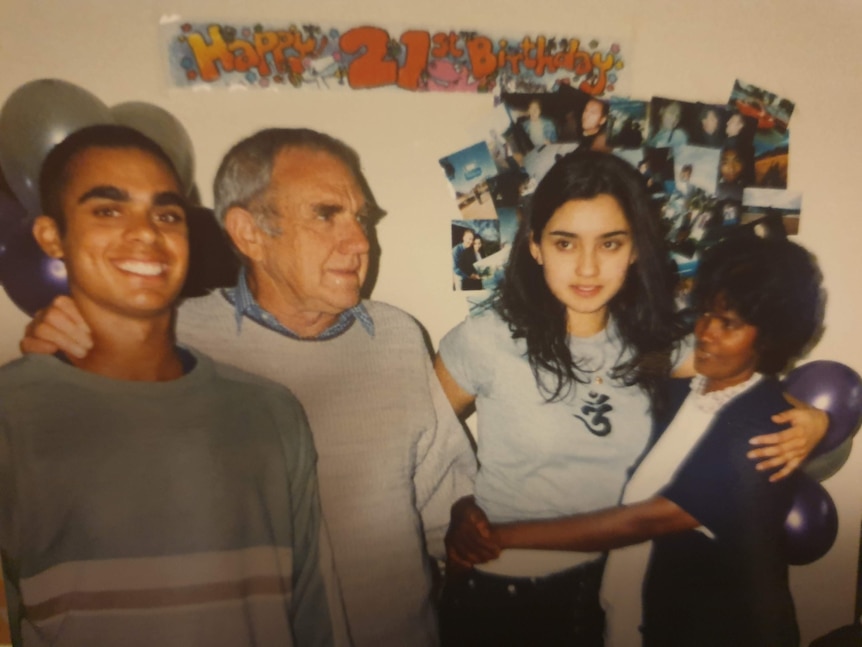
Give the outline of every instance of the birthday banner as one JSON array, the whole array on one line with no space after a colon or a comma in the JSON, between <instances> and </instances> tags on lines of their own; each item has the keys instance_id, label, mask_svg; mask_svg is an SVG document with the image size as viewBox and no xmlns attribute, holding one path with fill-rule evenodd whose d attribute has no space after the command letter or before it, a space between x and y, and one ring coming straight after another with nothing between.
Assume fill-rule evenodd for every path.
<instances>
[{"instance_id":1,"label":"birthday banner","mask_svg":"<svg viewBox=\"0 0 862 647\"><path fill-rule=\"evenodd\" d=\"M290 23L278 25L191 22L172 17L162 18L161 33L167 52L170 80L175 87L196 89L206 87L357 89L396 88L413 91L488 92L549 92L566 85L598 97L623 93L628 80L624 46L619 40L550 36L538 32L517 38L493 36L475 31L414 29L391 31L377 25L341 26Z\"/></svg>"}]
</instances>

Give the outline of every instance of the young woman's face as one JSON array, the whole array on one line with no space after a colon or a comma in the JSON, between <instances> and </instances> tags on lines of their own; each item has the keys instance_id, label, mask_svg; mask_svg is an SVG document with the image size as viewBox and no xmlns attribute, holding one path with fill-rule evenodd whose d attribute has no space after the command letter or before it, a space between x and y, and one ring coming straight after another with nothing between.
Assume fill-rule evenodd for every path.
<instances>
[{"instance_id":1,"label":"young woman's face","mask_svg":"<svg viewBox=\"0 0 862 647\"><path fill-rule=\"evenodd\" d=\"M566 307L568 331L578 336L588 336L602 330L606 324L608 303L620 290L625 280L628 269L636 257L630 225L619 203L610 195L602 194L592 199L570 200L557 209L544 227L539 242L530 241L531 254L538 264L542 266L545 280L551 292Z\"/></svg>"}]
</instances>

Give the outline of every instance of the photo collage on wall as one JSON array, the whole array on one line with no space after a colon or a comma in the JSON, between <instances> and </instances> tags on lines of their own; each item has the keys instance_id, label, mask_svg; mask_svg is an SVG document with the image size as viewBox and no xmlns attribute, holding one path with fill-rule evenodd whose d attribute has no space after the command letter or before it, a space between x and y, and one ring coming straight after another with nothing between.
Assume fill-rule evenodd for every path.
<instances>
[{"instance_id":1,"label":"photo collage on wall","mask_svg":"<svg viewBox=\"0 0 862 647\"><path fill-rule=\"evenodd\" d=\"M554 92L531 94L500 94L490 115L469 131L475 143L439 160L460 213L451 220L452 289L475 293L468 300L475 303L492 291L501 277L512 243L538 183L558 159L580 147L612 152L631 163L644 177L679 275L678 304L682 309L702 252L730 232L730 227L756 226L758 235L797 234L801 209L801 194L788 191L789 121L795 104L760 88L736 80L727 104L690 102L657 96L645 101L618 98L600 99L563 84Z\"/></svg>"}]
</instances>

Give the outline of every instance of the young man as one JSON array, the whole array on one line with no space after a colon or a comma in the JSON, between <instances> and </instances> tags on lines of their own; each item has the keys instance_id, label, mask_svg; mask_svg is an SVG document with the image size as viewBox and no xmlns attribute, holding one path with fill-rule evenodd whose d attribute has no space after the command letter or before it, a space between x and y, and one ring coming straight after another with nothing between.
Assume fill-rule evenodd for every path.
<instances>
[{"instance_id":1,"label":"young man","mask_svg":"<svg viewBox=\"0 0 862 647\"><path fill-rule=\"evenodd\" d=\"M237 645L325 645L347 641L337 594L324 586L322 571L331 569L331 555L321 527L313 443L302 408L288 390L174 345L172 326L176 301L188 267L186 208L173 165L157 145L133 130L116 126L96 126L74 133L48 155L39 181L44 215L37 218L32 231L43 250L66 263L72 300L91 331L93 347L86 357L32 355L0 368L0 540L13 638L20 645L232 646Z\"/></svg>"}]
</instances>

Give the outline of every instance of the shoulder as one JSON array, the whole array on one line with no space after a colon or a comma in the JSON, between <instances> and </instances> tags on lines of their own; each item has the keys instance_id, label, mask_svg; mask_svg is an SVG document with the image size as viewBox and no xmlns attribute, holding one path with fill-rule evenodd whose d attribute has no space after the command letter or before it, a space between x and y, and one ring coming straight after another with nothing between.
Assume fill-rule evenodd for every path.
<instances>
[{"instance_id":1,"label":"shoulder","mask_svg":"<svg viewBox=\"0 0 862 647\"><path fill-rule=\"evenodd\" d=\"M369 300L363 300L362 304L366 309L373 321L376 333L381 331L383 332L394 330L401 332L409 332L421 337L423 334L423 328L413 316L397 307L384 302Z\"/></svg>"},{"instance_id":2,"label":"shoulder","mask_svg":"<svg viewBox=\"0 0 862 647\"><path fill-rule=\"evenodd\" d=\"M22 386L44 378L46 370L57 365L58 360L52 356L31 354L18 358L0 366L0 387L5 391L10 388Z\"/></svg>"},{"instance_id":3,"label":"shoulder","mask_svg":"<svg viewBox=\"0 0 862 647\"><path fill-rule=\"evenodd\" d=\"M447 367L461 361L475 362L482 358L488 358L488 363L493 363L492 357L497 356L502 352L512 348L513 342L508 326L494 309L490 308L469 316L443 336L440 342L439 353ZM517 349L517 353L521 354L521 349Z\"/></svg>"},{"instance_id":4,"label":"shoulder","mask_svg":"<svg viewBox=\"0 0 862 647\"><path fill-rule=\"evenodd\" d=\"M784 426L773 423L770 417L785 410L790 406L783 397L782 384L773 378L765 377L756 385L730 402L720 413L714 424L724 426L726 432L734 430L745 438L781 430Z\"/></svg>"},{"instance_id":5,"label":"shoulder","mask_svg":"<svg viewBox=\"0 0 862 647\"><path fill-rule=\"evenodd\" d=\"M276 403L280 407L289 407L301 409L301 405L293 393L285 386L263 377L245 371L234 366L215 361L207 355L192 347L187 347L199 363L196 369L204 371L214 387L221 389L229 390L232 394L252 401Z\"/></svg>"},{"instance_id":6,"label":"shoulder","mask_svg":"<svg viewBox=\"0 0 862 647\"><path fill-rule=\"evenodd\" d=\"M769 377L764 377L757 384L734 400L728 406L728 411L741 415L756 416L764 416L768 417L787 409L789 405L783 396L783 387L777 379Z\"/></svg>"},{"instance_id":7,"label":"shoulder","mask_svg":"<svg viewBox=\"0 0 862 647\"><path fill-rule=\"evenodd\" d=\"M227 300L218 289L204 296L185 299L181 304L178 310L178 315L180 319L202 313L208 313L215 309L224 308L231 308L230 304Z\"/></svg>"}]
</instances>

